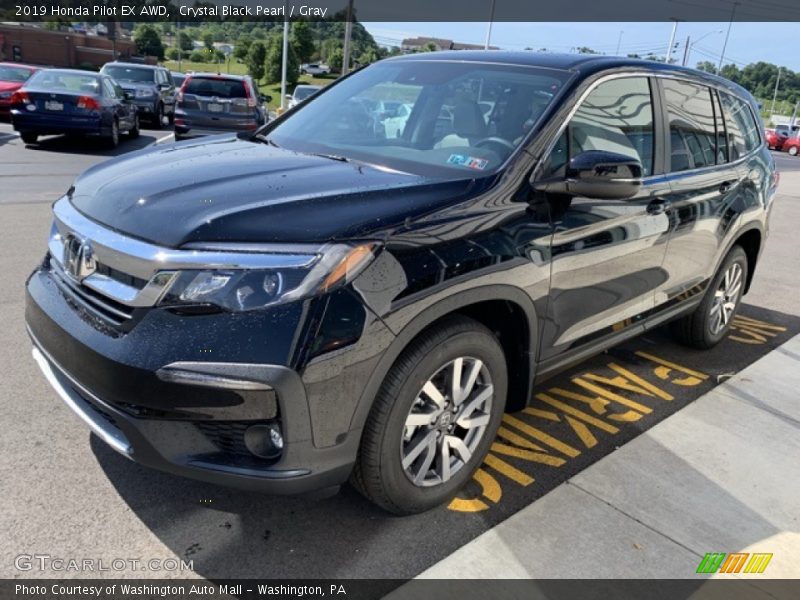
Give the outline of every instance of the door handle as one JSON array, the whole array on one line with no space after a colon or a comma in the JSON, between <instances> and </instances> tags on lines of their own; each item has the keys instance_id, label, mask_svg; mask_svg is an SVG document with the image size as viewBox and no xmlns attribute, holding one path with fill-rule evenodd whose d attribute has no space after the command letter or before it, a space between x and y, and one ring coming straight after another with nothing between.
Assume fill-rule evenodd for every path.
<instances>
[{"instance_id":1,"label":"door handle","mask_svg":"<svg viewBox=\"0 0 800 600\"><path fill-rule=\"evenodd\" d=\"M646 212L650 215L657 215L671 212L671 203L663 198L656 198L649 203L646 208Z\"/></svg>"}]
</instances>

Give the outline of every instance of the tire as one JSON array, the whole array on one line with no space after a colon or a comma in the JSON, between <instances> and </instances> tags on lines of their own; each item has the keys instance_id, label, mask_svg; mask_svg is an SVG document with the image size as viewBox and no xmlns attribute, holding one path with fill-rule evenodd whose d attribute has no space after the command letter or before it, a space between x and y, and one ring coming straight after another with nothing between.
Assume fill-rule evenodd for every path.
<instances>
[{"instance_id":1,"label":"tire","mask_svg":"<svg viewBox=\"0 0 800 600\"><path fill-rule=\"evenodd\" d=\"M159 104L154 115L153 120L153 124L155 129L159 130L163 128L164 107L163 104Z\"/></svg>"},{"instance_id":2,"label":"tire","mask_svg":"<svg viewBox=\"0 0 800 600\"><path fill-rule=\"evenodd\" d=\"M139 117L137 113L134 118L134 125L128 130L127 135L129 139L134 139L139 137L140 133L140 126Z\"/></svg>"},{"instance_id":3,"label":"tire","mask_svg":"<svg viewBox=\"0 0 800 600\"><path fill-rule=\"evenodd\" d=\"M119 125L116 118L112 120L111 132L110 135L105 138L105 143L108 148L113 149L119 145L120 137Z\"/></svg>"},{"instance_id":4,"label":"tire","mask_svg":"<svg viewBox=\"0 0 800 600\"><path fill-rule=\"evenodd\" d=\"M792 146L788 149L788 153L792 156L796 156L798 153L798 147L796 146Z\"/></svg>"},{"instance_id":5,"label":"tire","mask_svg":"<svg viewBox=\"0 0 800 600\"><path fill-rule=\"evenodd\" d=\"M674 331L679 341L688 346L699 349L710 349L719 343L728 332L740 305L749 270L747 257L741 246L736 245L731 249L711 282L703 300L694 312L674 322Z\"/></svg>"},{"instance_id":6,"label":"tire","mask_svg":"<svg viewBox=\"0 0 800 600\"><path fill-rule=\"evenodd\" d=\"M423 333L410 344L387 373L367 420L351 482L367 498L387 511L402 515L420 513L450 500L470 478L486 456L500 424L505 406L508 383L506 360L502 349L492 332L478 322L462 316L454 316ZM461 369L462 393L457 395L449 383L458 363ZM440 460L445 444L449 454L447 462Z\"/></svg>"},{"instance_id":7,"label":"tire","mask_svg":"<svg viewBox=\"0 0 800 600\"><path fill-rule=\"evenodd\" d=\"M22 140L25 144L36 144L38 140L38 134L34 133L26 132L21 132L20 136Z\"/></svg>"}]
</instances>

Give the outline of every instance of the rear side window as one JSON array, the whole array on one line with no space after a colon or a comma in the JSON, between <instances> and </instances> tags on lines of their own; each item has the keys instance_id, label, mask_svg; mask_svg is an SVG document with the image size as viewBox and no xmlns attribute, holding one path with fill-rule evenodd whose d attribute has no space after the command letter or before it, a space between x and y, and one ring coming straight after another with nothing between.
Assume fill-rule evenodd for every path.
<instances>
[{"instance_id":1,"label":"rear side window","mask_svg":"<svg viewBox=\"0 0 800 600\"><path fill-rule=\"evenodd\" d=\"M644 176L651 175L653 167L653 109L649 80L645 77L631 77L611 80L600 84L587 96L572 118L565 132L557 142L549 158L549 163L544 172L556 173L563 169L569 159L585 151L598 150L612 152L638 159L642 164Z\"/></svg>"},{"instance_id":2,"label":"rear side window","mask_svg":"<svg viewBox=\"0 0 800 600\"><path fill-rule=\"evenodd\" d=\"M193 77L185 83L184 94L188 94L207 97L215 97L228 99L239 98L247 98L247 93L243 81L217 78Z\"/></svg>"},{"instance_id":3,"label":"rear side window","mask_svg":"<svg viewBox=\"0 0 800 600\"><path fill-rule=\"evenodd\" d=\"M669 121L670 143L670 165L673 172L705 167L717 164L715 117L710 89L704 86L686 82L664 79L663 84Z\"/></svg>"},{"instance_id":4,"label":"rear side window","mask_svg":"<svg viewBox=\"0 0 800 600\"><path fill-rule=\"evenodd\" d=\"M720 97L722 104L728 136L731 160L735 160L755 150L761 144L761 138L759 132L759 127L748 104L740 99L724 92L720 92Z\"/></svg>"}]
</instances>

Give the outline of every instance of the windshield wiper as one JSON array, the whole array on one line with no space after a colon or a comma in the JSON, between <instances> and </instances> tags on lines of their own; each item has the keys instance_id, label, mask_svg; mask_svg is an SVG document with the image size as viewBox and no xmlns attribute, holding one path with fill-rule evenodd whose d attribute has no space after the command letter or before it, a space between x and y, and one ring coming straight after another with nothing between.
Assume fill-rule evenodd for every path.
<instances>
[{"instance_id":1,"label":"windshield wiper","mask_svg":"<svg viewBox=\"0 0 800 600\"><path fill-rule=\"evenodd\" d=\"M279 145L265 135L261 134L251 135L247 134L249 135L248 139L255 139L264 143L271 145L276 148L280 147Z\"/></svg>"},{"instance_id":2,"label":"windshield wiper","mask_svg":"<svg viewBox=\"0 0 800 600\"><path fill-rule=\"evenodd\" d=\"M331 154L323 153L318 153L310 152L309 155L320 157L341 162L351 162L350 158L340 155Z\"/></svg>"}]
</instances>

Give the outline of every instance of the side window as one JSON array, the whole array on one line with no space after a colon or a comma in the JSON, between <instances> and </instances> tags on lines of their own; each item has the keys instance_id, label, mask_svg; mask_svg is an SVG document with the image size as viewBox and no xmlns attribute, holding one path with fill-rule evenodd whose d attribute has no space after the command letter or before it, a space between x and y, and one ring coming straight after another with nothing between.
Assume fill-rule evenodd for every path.
<instances>
[{"instance_id":1,"label":"side window","mask_svg":"<svg viewBox=\"0 0 800 600\"><path fill-rule=\"evenodd\" d=\"M557 142L549 159L549 172L554 174L563 168L569 159L585 151L598 150L613 152L639 159L645 176L652 174L654 149L653 107L649 80L645 77L631 77L611 80L600 84L587 96L572 118L564 134Z\"/></svg>"},{"instance_id":2,"label":"side window","mask_svg":"<svg viewBox=\"0 0 800 600\"><path fill-rule=\"evenodd\" d=\"M748 104L740 99L720 91L720 96L728 134L731 160L735 160L756 149L761 143L758 125Z\"/></svg>"},{"instance_id":3,"label":"side window","mask_svg":"<svg viewBox=\"0 0 800 600\"><path fill-rule=\"evenodd\" d=\"M663 84L669 121L671 148L670 156L671 172L716 165L715 120L710 89L701 85L668 79L664 79Z\"/></svg>"}]
</instances>

